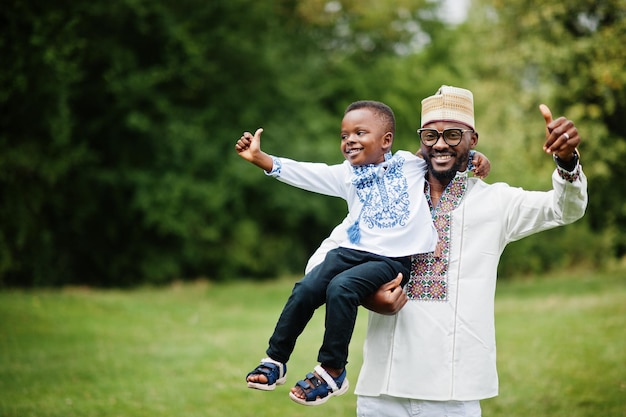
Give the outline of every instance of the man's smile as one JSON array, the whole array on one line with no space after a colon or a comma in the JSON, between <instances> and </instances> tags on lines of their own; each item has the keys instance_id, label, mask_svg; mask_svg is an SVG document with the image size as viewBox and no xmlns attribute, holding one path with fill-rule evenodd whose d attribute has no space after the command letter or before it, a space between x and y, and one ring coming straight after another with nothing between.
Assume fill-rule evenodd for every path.
<instances>
[{"instance_id":1,"label":"man's smile","mask_svg":"<svg viewBox=\"0 0 626 417\"><path fill-rule=\"evenodd\" d=\"M453 158L453 156L448 154L437 154L431 156L431 160L432 160L439 163L445 163L449 161Z\"/></svg>"}]
</instances>

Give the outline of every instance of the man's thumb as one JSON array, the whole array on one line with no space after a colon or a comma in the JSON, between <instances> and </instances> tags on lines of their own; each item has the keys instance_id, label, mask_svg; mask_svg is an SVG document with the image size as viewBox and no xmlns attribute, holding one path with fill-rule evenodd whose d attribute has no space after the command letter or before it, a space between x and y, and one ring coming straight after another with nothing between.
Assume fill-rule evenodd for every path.
<instances>
[{"instance_id":1,"label":"man's thumb","mask_svg":"<svg viewBox=\"0 0 626 417\"><path fill-rule=\"evenodd\" d=\"M547 125L551 123L553 119L552 118L552 114L550 110L547 105L543 104L541 104L540 103L539 108L545 120L546 124Z\"/></svg>"},{"instance_id":2,"label":"man's thumb","mask_svg":"<svg viewBox=\"0 0 626 417\"><path fill-rule=\"evenodd\" d=\"M263 132L263 128L258 128L255 132L254 137L255 135L255 139L260 139L261 133Z\"/></svg>"}]
</instances>

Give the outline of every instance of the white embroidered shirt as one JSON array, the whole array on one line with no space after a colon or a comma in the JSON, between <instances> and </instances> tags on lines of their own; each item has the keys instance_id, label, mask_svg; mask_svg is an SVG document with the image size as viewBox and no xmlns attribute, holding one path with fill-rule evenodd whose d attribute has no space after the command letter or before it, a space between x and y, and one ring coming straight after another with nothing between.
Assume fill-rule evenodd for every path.
<instances>
[{"instance_id":1,"label":"white embroidered shirt","mask_svg":"<svg viewBox=\"0 0 626 417\"><path fill-rule=\"evenodd\" d=\"M382 164L354 167L347 161L337 165L329 165L321 163L299 162L290 159L273 157L274 163L273 169L268 174L283 182L309 191L343 198L348 204L348 218L351 224L357 223L360 231L359 243L351 242L346 231L338 246L360 250L391 257L397 257L433 251L437 242L437 236L423 191L426 166L422 159L406 151L399 151Z\"/></svg>"}]
</instances>

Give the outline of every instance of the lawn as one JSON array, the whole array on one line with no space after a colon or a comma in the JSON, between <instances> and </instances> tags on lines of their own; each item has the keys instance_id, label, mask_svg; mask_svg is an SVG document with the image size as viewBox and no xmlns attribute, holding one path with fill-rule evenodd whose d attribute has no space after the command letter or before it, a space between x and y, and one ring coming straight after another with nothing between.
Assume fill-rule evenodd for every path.
<instances>
[{"instance_id":1,"label":"lawn","mask_svg":"<svg viewBox=\"0 0 626 417\"><path fill-rule=\"evenodd\" d=\"M264 354L266 343L293 282L286 279L263 283L244 282L220 285L204 282L172 285L166 288L145 288L128 291L69 288L61 290L0 291L0 417L176 416L186 417L355 416L355 397L353 391L320 407L302 407L287 399L288 387L312 369L323 330L323 311L318 312L301 338L290 362L288 385L269 393L246 389L243 377ZM499 283L496 299L500 396L482 402L483 416L531 417L625 417L626 409L626 272L607 274L582 274ZM366 314L362 311L352 343L348 377L355 384L361 362Z\"/></svg>"}]
</instances>

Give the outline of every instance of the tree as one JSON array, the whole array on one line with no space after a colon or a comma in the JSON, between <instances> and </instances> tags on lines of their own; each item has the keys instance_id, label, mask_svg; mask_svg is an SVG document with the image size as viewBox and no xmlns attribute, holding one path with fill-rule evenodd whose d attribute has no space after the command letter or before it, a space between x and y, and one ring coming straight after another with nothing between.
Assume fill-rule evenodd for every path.
<instances>
[{"instance_id":1,"label":"tree","mask_svg":"<svg viewBox=\"0 0 626 417\"><path fill-rule=\"evenodd\" d=\"M241 131L263 125L268 133L266 143L282 154L333 161L337 156L334 136L346 98L359 89L361 78L347 79L357 70L367 80L369 72L353 63L389 53L406 38L404 28L386 30L390 19L408 23L410 16L397 11L418 2L412 1L370 10L357 1L337 10L316 1L255 2L247 0L152 2L141 0L115 0L105 4L61 1L41 2L12 0L3 7L0 17L3 29L1 52L8 65L2 70L2 108L0 142L0 190L3 202L0 212L0 283L26 285L53 285L68 284L125 285L200 276L222 279L235 275L274 276L279 273L301 269L306 257L344 212L344 205L315 195L300 199L236 162L232 144ZM384 13L386 24L373 18L376 13ZM305 135L314 139L293 141Z\"/></svg>"},{"instance_id":2,"label":"tree","mask_svg":"<svg viewBox=\"0 0 626 417\"><path fill-rule=\"evenodd\" d=\"M548 103L556 115L563 114L575 121L583 139L581 146L582 162L589 180L590 201L587 214L582 222L550 235L560 234L558 240L546 239L544 235L529 239L517 246L521 253L532 253L538 258L559 248L571 261L561 259L553 265L573 264L579 262L601 265L617 256L622 258L626 253L625 236L616 230L626 230L626 204L621 197L626 191L618 176L626 167L626 131L621 119L626 110L626 75L623 70L626 54L622 45L626 35L626 3L622 0L585 1L571 0L554 3L534 1L501 1L475 0L468 21L459 29L467 35L456 45L457 53L467 59L466 79L475 79L478 95L486 104L479 110L487 124L486 138L492 137L488 154L514 162L500 168L494 167L495 178L514 179L519 185L542 184L553 165L536 146L542 122L536 110L539 103ZM542 271L551 262L544 258L532 272ZM582 240L587 243L582 251L574 247L573 242ZM549 246L546 242L565 242L557 246ZM527 252L521 245L535 248Z\"/></svg>"},{"instance_id":3,"label":"tree","mask_svg":"<svg viewBox=\"0 0 626 417\"><path fill-rule=\"evenodd\" d=\"M345 106L359 99L381 100L394 108L398 121L395 149L418 149L415 131L419 126L420 101L443 84L459 84L475 91L477 119L481 125L481 149L496 162L491 179L515 178L525 186L544 182L551 167L549 159L533 150L543 122L539 117L527 126L540 98L577 121L582 133L601 142L586 141L581 150L593 193L587 224L603 233L566 228L575 238L601 239L598 246L624 254L626 237L609 231L624 229L626 208L613 187L623 187L616 176L624 167L624 79L623 68L624 6L618 0L567 2L546 6L518 1L476 3L469 20L458 27L448 26L438 17L438 3L424 0L378 1L280 0L260 3L250 0L182 1L114 0L104 3L9 0L0 11L0 50L4 62L0 78L0 190L0 285L129 285L199 277L222 280L240 276L269 277L301 271L307 258L345 213L344 201L286 188L239 160L232 147L243 131L263 126L265 151L302 160L341 162L337 132ZM540 268L570 259L549 260L534 254ZM519 253L544 253L532 247ZM611 152L604 152L605 143L611 143Z\"/></svg>"}]
</instances>

